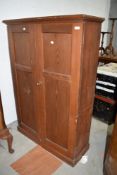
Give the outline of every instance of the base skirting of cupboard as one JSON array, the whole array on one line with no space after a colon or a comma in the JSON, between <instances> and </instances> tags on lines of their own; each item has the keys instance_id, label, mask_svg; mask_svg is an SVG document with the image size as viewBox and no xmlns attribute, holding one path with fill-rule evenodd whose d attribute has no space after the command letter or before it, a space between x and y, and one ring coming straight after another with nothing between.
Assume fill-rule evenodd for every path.
<instances>
[{"instance_id":1,"label":"base skirting of cupboard","mask_svg":"<svg viewBox=\"0 0 117 175\"><path fill-rule=\"evenodd\" d=\"M89 144L87 144L87 145L83 147L84 148L80 150L79 153L72 158L72 157L70 158L66 153L66 155L61 153L59 150L55 149L52 148L54 147L50 146L52 145L48 146L39 140L36 135L31 133L30 130L29 130L24 127L22 127L18 126L18 130L23 134L29 138L34 141L38 144L44 148L58 157L66 162L70 165L73 166L79 161L89 148Z\"/></svg>"},{"instance_id":2,"label":"base skirting of cupboard","mask_svg":"<svg viewBox=\"0 0 117 175\"><path fill-rule=\"evenodd\" d=\"M37 134L33 133L35 132L30 131L30 129L25 126L20 126L20 125L17 127L18 131L19 131L23 134L25 135L32 140L39 144L40 142L37 136Z\"/></svg>"},{"instance_id":3,"label":"base skirting of cupboard","mask_svg":"<svg viewBox=\"0 0 117 175\"><path fill-rule=\"evenodd\" d=\"M58 151L57 150L53 150L52 147L48 147L48 146L42 144L41 146L55 155L69 164L69 165L74 166L75 166L78 161L79 161L89 148L89 144L87 144L87 145L83 147L84 148L80 150L78 155L75 155L75 157L71 157L70 159L70 156L63 154L62 154Z\"/></svg>"},{"instance_id":4,"label":"base skirting of cupboard","mask_svg":"<svg viewBox=\"0 0 117 175\"><path fill-rule=\"evenodd\" d=\"M12 72L18 120L18 130L30 138L38 143L46 149L73 166L83 155L89 147L89 139L91 120L94 98L97 66L98 62L98 53L100 37L102 18L85 15L69 15L67 16L60 16L22 19L12 20L6 20L2 22L7 23L9 44L10 57Z\"/></svg>"}]
</instances>

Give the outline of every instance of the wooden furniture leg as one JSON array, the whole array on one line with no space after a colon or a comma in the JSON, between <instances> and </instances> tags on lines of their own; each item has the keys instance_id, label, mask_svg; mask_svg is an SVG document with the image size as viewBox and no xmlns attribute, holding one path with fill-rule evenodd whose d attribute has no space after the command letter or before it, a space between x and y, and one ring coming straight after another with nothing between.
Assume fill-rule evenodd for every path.
<instances>
[{"instance_id":1,"label":"wooden furniture leg","mask_svg":"<svg viewBox=\"0 0 117 175\"><path fill-rule=\"evenodd\" d=\"M13 153L15 151L12 149L12 145L13 137L9 131L9 130L6 125L5 123L3 111L2 102L1 97L1 93L0 95L0 139L3 139L7 140L8 145L8 149L10 153Z\"/></svg>"},{"instance_id":2,"label":"wooden furniture leg","mask_svg":"<svg viewBox=\"0 0 117 175\"><path fill-rule=\"evenodd\" d=\"M7 128L1 131L0 132L0 139L8 140L7 141L8 145L8 149L10 153L13 153L14 152L14 148L13 150L12 148L13 137Z\"/></svg>"},{"instance_id":3,"label":"wooden furniture leg","mask_svg":"<svg viewBox=\"0 0 117 175\"><path fill-rule=\"evenodd\" d=\"M13 153L14 151L14 149L12 149L13 136L9 133L8 137L7 138L8 148L10 153Z\"/></svg>"}]
</instances>

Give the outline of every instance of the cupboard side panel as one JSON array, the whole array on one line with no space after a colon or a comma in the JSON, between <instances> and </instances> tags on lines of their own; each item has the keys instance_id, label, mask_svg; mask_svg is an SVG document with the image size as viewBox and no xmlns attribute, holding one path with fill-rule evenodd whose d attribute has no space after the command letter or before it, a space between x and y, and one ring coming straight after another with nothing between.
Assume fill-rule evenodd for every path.
<instances>
[{"instance_id":1,"label":"cupboard side panel","mask_svg":"<svg viewBox=\"0 0 117 175\"><path fill-rule=\"evenodd\" d=\"M69 148L69 153L70 157L74 160L74 152L76 137L77 118L78 112L78 100L80 92L81 85L80 84L80 79L82 66L81 59L82 55L83 35L83 22L78 22L80 23L73 23L72 28L72 44L71 61L71 78L70 95L70 113L69 130L69 135L68 133L69 139L68 137L69 144L68 142Z\"/></svg>"},{"instance_id":2,"label":"cupboard side panel","mask_svg":"<svg viewBox=\"0 0 117 175\"><path fill-rule=\"evenodd\" d=\"M84 146L87 146L88 147L90 129L93 104L95 92L96 72L97 71L98 59L99 46L100 34L101 27L100 23L96 23L86 22L84 28L84 35L85 41L84 43L82 53L83 51L82 60L82 68L80 86L81 86L80 91L80 93L78 105L78 110L79 108L77 119L77 126L76 133L77 131L76 142L76 155L82 150ZM81 127L81 125L83 126L85 127Z\"/></svg>"},{"instance_id":3,"label":"cupboard side panel","mask_svg":"<svg viewBox=\"0 0 117 175\"><path fill-rule=\"evenodd\" d=\"M80 111L81 111L90 106L93 107L92 105L93 103L95 93L93 92L95 91L96 75L98 63L99 46L100 36L100 32L101 28L99 23L95 23L88 22L85 24L84 35L85 40L83 48L82 66L81 84L82 89L81 87L80 104Z\"/></svg>"}]
</instances>

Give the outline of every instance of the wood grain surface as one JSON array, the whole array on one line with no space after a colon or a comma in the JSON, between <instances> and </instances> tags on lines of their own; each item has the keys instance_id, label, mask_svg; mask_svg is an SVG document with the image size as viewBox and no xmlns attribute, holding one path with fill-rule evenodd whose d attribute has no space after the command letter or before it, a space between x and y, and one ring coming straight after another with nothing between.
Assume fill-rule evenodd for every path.
<instances>
[{"instance_id":1,"label":"wood grain surface","mask_svg":"<svg viewBox=\"0 0 117 175\"><path fill-rule=\"evenodd\" d=\"M62 164L62 162L50 153L45 150L39 146L36 147L22 157L11 165L12 168L21 175L50 175L59 168Z\"/></svg>"},{"instance_id":2,"label":"wood grain surface","mask_svg":"<svg viewBox=\"0 0 117 175\"><path fill-rule=\"evenodd\" d=\"M18 118L18 129L24 134L41 145L44 148L57 156L71 165L74 166L87 150L89 146L89 139L91 120L95 91L96 73L98 62L98 55L101 26L102 18L88 16L86 15L68 15L68 16L36 18L27 19L11 20L4 21L8 26L8 33L10 57L16 103Z\"/></svg>"}]
</instances>

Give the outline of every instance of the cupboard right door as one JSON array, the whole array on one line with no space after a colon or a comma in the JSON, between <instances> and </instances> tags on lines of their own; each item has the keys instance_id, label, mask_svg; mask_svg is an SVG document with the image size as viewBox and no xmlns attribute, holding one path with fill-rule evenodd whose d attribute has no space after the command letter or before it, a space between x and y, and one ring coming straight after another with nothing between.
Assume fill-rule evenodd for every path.
<instances>
[{"instance_id":1,"label":"cupboard right door","mask_svg":"<svg viewBox=\"0 0 117 175\"><path fill-rule=\"evenodd\" d=\"M68 147L68 143L69 123L69 119L70 91L70 80L71 64L70 66L71 58L71 34L69 33L52 32L48 33L44 33L43 35L44 57L44 71L45 93L45 113L46 117L45 132L45 139L46 145L50 146L54 145L53 146L62 150L66 150L67 152Z\"/></svg>"},{"instance_id":2,"label":"cupboard right door","mask_svg":"<svg viewBox=\"0 0 117 175\"><path fill-rule=\"evenodd\" d=\"M73 157L72 152L73 154L73 147L75 135L76 119L76 110L75 106L77 103L77 93L75 88L78 84L78 79L76 79L77 75L76 71L80 71L79 66L75 61L79 59L79 55L75 55L77 51L74 47L75 44L78 44L77 50L81 47L79 42L81 38L79 36L82 31L74 31L78 33L77 37L73 33L73 24L59 24L44 24L42 28L43 32L43 53L44 61L43 76L44 80L45 102L45 127L44 132L45 132L43 144L44 147L60 157ZM76 68L77 65L77 70Z\"/></svg>"}]
</instances>

